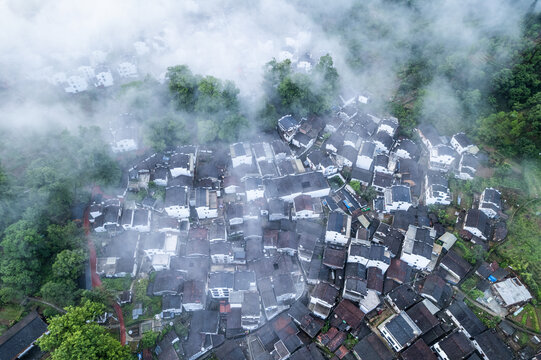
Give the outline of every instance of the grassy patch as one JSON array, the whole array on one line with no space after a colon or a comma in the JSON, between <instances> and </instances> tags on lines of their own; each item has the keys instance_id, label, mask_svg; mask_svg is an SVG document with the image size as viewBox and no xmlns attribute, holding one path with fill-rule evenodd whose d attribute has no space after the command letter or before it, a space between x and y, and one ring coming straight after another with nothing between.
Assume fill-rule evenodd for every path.
<instances>
[{"instance_id":1,"label":"grassy patch","mask_svg":"<svg viewBox=\"0 0 541 360\"><path fill-rule=\"evenodd\" d=\"M131 283L131 279L130 275L122 278L104 278L102 279L102 283L104 287L110 290L119 291L124 291L129 290Z\"/></svg>"},{"instance_id":2,"label":"grassy patch","mask_svg":"<svg viewBox=\"0 0 541 360\"><path fill-rule=\"evenodd\" d=\"M24 309L19 305L12 304L8 304L0 309L0 325L6 326L6 328L11 326L20 319Z\"/></svg>"},{"instance_id":3,"label":"grassy patch","mask_svg":"<svg viewBox=\"0 0 541 360\"><path fill-rule=\"evenodd\" d=\"M152 316L161 312L162 304L162 297L160 296L152 296L151 298L150 296L150 301L146 304L147 308L146 314L151 315L153 315Z\"/></svg>"},{"instance_id":4,"label":"grassy patch","mask_svg":"<svg viewBox=\"0 0 541 360\"><path fill-rule=\"evenodd\" d=\"M539 162L530 161L524 163L523 166L524 181L525 181L529 196L532 197L541 197L541 163Z\"/></svg>"},{"instance_id":5,"label":"grassy patch","mask_svg":"<svg viewBox=\"0 0 541 360\"><path fill-rule=\"evenodd\" d=\"M535 199L521 209L517 210L509 226L508 240L500 246L496 248L497 255L501 258L518 273L523 281L529 288L533 295L539 300L541 300L541 262L538 260L541 259L541 222L540 218L541 210L541 201Z\"/></svg>"}]
</instances>

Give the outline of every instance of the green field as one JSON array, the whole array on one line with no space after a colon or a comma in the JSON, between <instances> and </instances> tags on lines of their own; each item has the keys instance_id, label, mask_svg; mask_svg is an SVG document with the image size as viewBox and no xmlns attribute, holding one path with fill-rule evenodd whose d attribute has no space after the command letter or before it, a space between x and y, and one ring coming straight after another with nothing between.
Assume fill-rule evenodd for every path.
<instances>
[{"instance_id":1,"label":"green field","mask_svg":"<svg viewBox=\"0 0 541 360\"><path fill-rule=\"evenodd\" d=\"M15 305L9 304L11 305L7 305L0 309L0 334L2 334L8 327L12 326L15 322L19 320L21 316L24 309L20 305Z\"/></svg>"},{"instance_id":2,"label":"green field","mask_svg":"<svg viewBox=\"0 0 541 360\"><path fill-rule=\"evenodd\" d=\"M541 313L541 308L529 304L523 307L525 308L516 316L511 317L512 320L526 328L539 333L541 329L540 330L541 324L540 325Z\"/></svg>"},{"instance_id":3,"label":"green field","mask_svg":"<svg viewBox=\"0 0 541 360\"><path fill-rule=\"evenodd\" d=\"M512 267L515 271L519 273L521 278L531 291L533 296L540 300L541 298L541 260L541 199L535 200L529 201L515 212L509 224L509 232L507 241L497 248L496 253L502 259L504 263Z\"/></svg>"}]
</instances>

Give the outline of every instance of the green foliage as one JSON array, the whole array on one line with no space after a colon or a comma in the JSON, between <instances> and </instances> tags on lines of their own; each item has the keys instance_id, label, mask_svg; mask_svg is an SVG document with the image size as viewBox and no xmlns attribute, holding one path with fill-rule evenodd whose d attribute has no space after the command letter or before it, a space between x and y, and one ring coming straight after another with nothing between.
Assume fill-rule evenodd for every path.
<instances>
[{"instance_id":1,"label":"green foliage","mask_svg":"<svg viewBox=\"0 0 541 360\"><path fill-rule=\"evenodd\" d=\"M76 224L72 222L68 222L67 224L63 225L52 224L47 227L46 232L46 241L51 253L56 254L65 249L79 249L84 243L84 236L82 228L78 228ZM76 254L67 253L66 256L74 256ZM80 253L81 257L82 253Z\"/></svg>"},{"instance_id":2,"label":"green foliage","mask_svg":"<svg viewBox=\"0 0 541 360\"><path fill-rule=\"evenodd\" d=\"M339 175L337 175L329 178L328 179L329 185L330 185L332 189L337 189L344 185L344 183Z\"/></svg>"},{"instance_id":3,"label":"green foliage","mask_svg":"<svg viewBox=\"0 0 541 360\"><path fill-rule=\"evenodd\" d=\"M541 136L541 112L532 118L526 113L514 111L508 112L501 111L479 119L478 136L482 141L501 150L508 155L514 156L519 155L530 157L536 156L541 148L538 143Z\"/></svg>"},{"instance_id":4,"label":"green foliage","mask_svg":"<svg viewBox=\"0 0 541 360\"><path fill-rule=\"evenodd\" d=\"M500 323L502 319L499 317L490 315L467 299L464 299L464 301L468 306L483 323L486 327L490 328L494 328Z\"/></svg>"},{"instance_id":5,"label":"green foliage","mask_svg":"<svg viewBox=\"0 0 541 360\"><path fill-rule=\"evenodd\" d=\"M21 292L11 287L5 286L3 286L0 290L0 305L5 305L12 302L14 303L19 302L22 300L22 296Z\"/></svg>"},{"instance_id":6,"label":"green foliage","mask_svg":"<svg viewBox=\"0 0 541 360\"><path fill-rule=\"evenodd\" d=\"M186 133L185 124L182 120L176 119L171 116L168 116L152 122L147 125L145 141L156 151L162 151L187 142L190 136Z\"/></svg>"},{"instance_id":7,"label":"green foliage","mask_svg":"<svg viewBox=\"0 0 541 360\"><path fill-rule=\"evenodd\" d=\"M132 281L130 275L126 275L125 277L119 278L103 278L102 283L105 288L109 290L120 291L124 291L129 289Z\"/></svg>"},{"instance_id":8,"label":"green foliage","mask_svg":"<svg viewBox=\"0 0 541 360\"><path fill-rule=\"evenodd\" d=\"M359 194L360 196L370 204L371 204L373 200L377 197L377 193L374 187L370 186L366 186Z\"/></svg>"},{"instance_id":9,"label":"green foliage","mask_svg":"<svg viewBox=\"0 0 541 360\"><path fill-rule=\"evenodd\" d=\"M539 214L541 211L541 203L535 200L528 205L517 211L509 225L509 231L507 241L496 249L496 253L512 267L520 276L523 282L528 286L532 293L537 299L541 299L541 264L539 260L541 257L541 223L539 220Z\"/></svg>"},{"instance_id":10,"label":"green foliage","mask_svg":"<svg viewBox=\"0 0 541 360\"><path fill-rule=\"evenodd\" d=\"M7 228L3 239L0 243L3 251L3 255L0 259L0 275L3 284L14 289L22 291L27 294L34 292L38 289L41 276L40 270L41 266L40 260L48 255L44 244L43 237L32 223L24 220L20 220Z\"/></svg>"},{"instance_id":11,"label":"green foliage","mask_svg":"<svg viewBox=\"0 0 541 360\"><path fill-rule=\"evenodd\" d=\"M9 304L3 306L0 309L0 323L5 324L11 326L21 319L24 309L21 305L17 304Z\"/></svg>"},{"instance_id":12,"label":"green foliage","mask_svg":"<svg viewBox=\"0 0 541 360\"><path fill-rule=\"evenodd\" d=\"M185 65L180 65L168 68L167 76L169 79L169 89L179 109L190 112L194 110L196 99L196 93L199 81L198 77L194 76L189 68Z\"/></svg>"},{"instance_id":13,"label":"green foliage","mask_svg":"<svg viewBox=\"0 0 541 360\"><path fill-rule=\"evenodd\" d=\"M474 265L479 261L483 259L485 255L484 249L479 245L474 245L466 244L462 239L458 239L454 245L458 250L459 253L461 253L462 257L471 264Z\"/></svg>"},{"instance_id":14,"label":"green foliage","mask_svg":"<svg viewBox=\"0 0 541 360\"><path fill-rule=\"evenodd\" d=\"M119 341L115 339L103 328L94 322L97 316L102 314L105 310L104 306L100 304L90 302L86 302L78 307L67 307L67 313L63 315L53 317L49 320L48 333L38 340L37 343L43 351L51 352L51 359L55 360L92 359L106 359L119 360L130 359L129 349L121 345Z\"/></svg>"},{"instance_id":15,"label":"green foliage","mask_svg":"<svg viewBox=\"0 0 541 360\"><path fill-rule=\"evenodd\" d=\"M39 289L42 278L51 267L51 257L58 255L52 266L53 270L54 282L69 282L63 284L49 285L45 288L48 294L57 294L61 287L73 294L74 282L82 271L82 264L84 257L81 250L69 250L80 247L81 241L81 231L72 222L63 226L52 224L47 227L45 235L41 234L33 223L28 220L20 220L6 229L4 237L0 243L3 250L3 255L0 259L0 278L4 285L15 290L21 291L25 294L31 294Z\"/></svg>"},{"instance_id":16,"label":"green foliage","mask_svg":"<svg viewBox=\"0 0 541 360\"><path fill-rule=\"evenodd\" d=\"M139 348L141 349L145 349L154 347L158 338L160 334L161 333L150 331L144 333L140 341L139 342Z\"/></svg>"},{"instance_id":17,"label":"green foliage","mask_svg":"<svg viewBox=\"0 0 541 360\"><path fill-rule=\"evenodd\" d=\"M75 301L76 291L76 285L74 281L50 281L46 283L41 287L40 291L41 295L44 299L53 303L61 307L64 307L68 305L73 305Z\"/></svg>"},{"instance_id":18,"label":"green foliage","mask_svg":"<svg viewBox=\"0 0 541 360\"><path fill-rule=\"evenodd\" d=\"M195 134L187 134L185 130L186 126L179 127L170 122L166 123L173 129L166 130L184 136L185 141L195 135L200 143L210 143L216 140L231 142L237 140L243 129L248 126L247 120L240 112L238 97L239 91L232 81L223 81L212 76L205 76L193 75L187 66L179 65L168 69L169 87L176 109L189 113L195 126L190 126L190 130L194 130ZM171 141L159 142L163 137L158 129L150 129L151 145L157 149L163 149L182 142L182 138L178 135Z\"/></svg>"},{"instance_id":19,"label":"green foliage","mask_svg":"<svg viewBox=\"0 0 541 360\"><path fill-rule=\"evenodd\" d=\"M110 290L103 286L101 287L94 288L91 290L83 290L81 293L81 303L90 302L98 303L104 305L109 305L114 297Z\"/></svg>"},{"instance_id":20,"label":"green foliage","mask_svg":"<svg viewBox=\"0 0 541 360\"><path fill-rule=\"evenodd\" d=\"M328 332L330 328L330 324L329 321L326 321L324 325L321 330L322 333L324 333Z\"/></svg>"},{"instance_id":21,"label":"green foliage","mask_svg":"<svg viewBox=\"0 0 541 360\"><path fill-rule=\"evenodd\" d=\"M81 274L83 269L83 263L85 258L82 250L64 250L57 254L56 259L52 267L54 277L58 279L71 280L75 281Z\"/></svg>"},{"instance_id":22,"label":"green foliage","mask_svg":"<svg viewBox=\"0 0 541 360\"><path fill-rule=\"evenodd\" d=\"M15 210L11 203L14 199L13 190L10 177L8 175L5 171L1 163L0 164L0 233L12 222L16 215Z\"/></svg>"},{"instance_id":23,"label":"green foliage","mask_svg":"<svg viewBox=\"0 0 541 360\"><path fill-rule=\"evenodd\" d=\"M355 192L359 195L361 192L361 185L359 181L353 180L349 182L349 184Z\"/></svg>"},{"instance_id":24,"label":"green foliage","mask_svg":"<svg viewBox=\"0 0 541 360\"><path fill-rule=\"evenodd\" d=\"M258 115L259 122L266 131L274 128L279 117L286 114L292 114L297 117L305 117L311 115L321 115L328 112L339 91L339 76L331 56L327 54L321 57L311 73L306 74L293 71L290 60L278 62L274 59L266 65L263 87L266 95L266 100Z\"/></svg>"},{"instance_id":25,"label":"green foliage","mask_svg":"<svg viewBox=\"0 0 541 360\"><path fill-rule=\"evenodd\" d=\"M347 338L344 343L347 349L351 350L358 342L359 340L353 336L349 333L348 332Z\"/></svg>"},{"instance_id":26,"label":"green foliage","mask_svg":"<svg viewBox=\"0 0 541 360\"><path fill-rule=\"evenodd\" d=\"M189 331L188 327L182 322L180 321L178 321L174 323L174 330L177 335L182 338L186 337L188 335Z\"/></svg>"},{"instance_id":27,"label":"green foliage","mask_svg":"<svg viewBox=\"0 0 541 360\"><path fill-rule=\"evenodd\" d=\"M448 208L444 206L437 206L433 205L429 207L429 210L437 215L439 222L441 222L445 227L449 227L453 225L454 224L456 219L448 213Z\"/></svg>"},{"instance_id":28,"label":"green foliage","mask_svg":"<svg viewBox=\"0 0 541 360\"><path fill-rule=\"evenodd\" d=\"M477 281L475 277L470 277L464 281L461 285L461 289L471 298L475 300L480 297L484 297L484 293L476 288L477 284Z\"/></svg>"}]
</instances>

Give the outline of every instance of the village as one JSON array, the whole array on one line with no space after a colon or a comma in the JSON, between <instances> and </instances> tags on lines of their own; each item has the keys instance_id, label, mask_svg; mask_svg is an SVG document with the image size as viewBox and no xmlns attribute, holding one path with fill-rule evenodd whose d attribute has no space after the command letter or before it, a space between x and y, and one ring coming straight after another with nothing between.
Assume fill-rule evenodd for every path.
<instances>
[{"instance_id":1,"label":"village","mask_svg":"<svg viewBox=\"0 0 541 360\"><path fill-rule=\"evenodd\" d=\"M167 0L156 3L6 3L1 6L6 35L2 40L0 148L0 360L313 360L541 360L541 4L537 1L344 1L338 2L272 1L211 3Z\"/></svg>"},{"instance_id":2,"label":"village","mask_svg":"<svg viewBox=\"0 0 541 360\"><path fill-rule=\"evenodd\" d=\"M137 342L146 331L162 331L166 334L153 351L159 359L195 359L209 355L221 359L394 359L512 359L515 351L509 347L516 325L504 320L490 327L473 312L479 308L499 319L522 309L533 297L513 271L481 260L475 266L462 257L464 246L480 245L484 249L505 239L506 230L501 191L487 187L471 207L456 213L456 224L442 225L435 208L443 209L455 201L448 185L450 175L467 181L474 178L484 155L462 132L450 138L440 136L432 126L419 126L415 140L397 136L398 119L365 113L368 98L358 95L343 101L335 115L329 118L296 119L289 114L279 119L276 137L232 144L228 148L182 145L172 151L144 155L127 170L125 191L121 194L96 194L88 216L97 250L97 272L105 283L122 279L117 298L123 309L128 343ZM460 285L473 280L475 298ZM126 138L118 141L134 145L126 150L136 150L137 139ZM115 320L114 313L103 319L104 324ZM118 142L112 148L125 149Z\"/></svg>"}]
</instances>

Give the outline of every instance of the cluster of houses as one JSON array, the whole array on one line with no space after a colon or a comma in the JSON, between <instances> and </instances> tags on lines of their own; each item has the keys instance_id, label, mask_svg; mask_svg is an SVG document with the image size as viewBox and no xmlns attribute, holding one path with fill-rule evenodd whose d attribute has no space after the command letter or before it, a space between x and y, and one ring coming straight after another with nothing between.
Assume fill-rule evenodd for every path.
<instances>
[{"instance_id":1,"label":"cluster of houses","mask_svg":"<svg viewBox=\"0 0 541 360\"><path fill-rule=\"evenodd\" d=\"M96 53L94 60L94 66L90 65L79 66L76 70L69 73L60 72L53 75L49 80L51 84L62 88L65 92L74 94L84 92L92 88L103 88L112 87L115 83L120 82L132 81L140 76L136 63L133 59L122 61L112 65L106 63L106 55L103 53Z\"/></svg>"},{"instance_id":2,"label":"cluster of houses","mask_svg":"<svg viewBox=\"0 0 541 360\"><path fill-rule=\"evenodd\" d=\"M61 89L67 93L74 94L85 92L95 88L107 88L139 78L140 74L146 71L146 62L149 54L153 52L164 50L164 41L158 36L146 41L141 40L137 41L132 44L132 49L121 53L110 53L99 50L92 51L79 67L66 72L64 71L55 72L51 69L41 69L38 75L34 76L40 80L44 80L50 84ZM158 80L163 81L164 74L158 76Z\"/></svg>"},{"instance_id":3,"label":"cluster of houses","mask_svg":"<svg viewBox=\"0 0 541 360\"><path fill-rule=\"evenodd\" d=\"M419 129L420 145L407 138L397 138L398 121L394 118L379 118L363 111L367 98L359 97L344 103L337 115L327 119L296 119L288 115L278 120L278 137L232 144L227 148L184 146L138 159L128 171L126 191L119 198L98 198L90 207L89 218L99 243L97 272L103 277L144 276L153 272L147 294L162 297L161 319L171 319L185 311L192 314L188 337L180 339L173 334L165 337L156 349L159 359L195 359L216 348L229 350L215 352L219 359L239 358L270 359L322 359L321 348L338 358L377 359L510 359L514 355L492 329L488 330L452 288L475 271L452 247L457 238L446 230L427 206L451 204L448 175L451 170L461 178L461 164L475 158L476 147L461 133L447 141L428 127ZM465 213L461 236L486 247L489 240L498 241L504 238L497 219L502 215L501 192L487 187L476 206ZM496 277L494 264L485 264L477 270L497 305L512 312L532 297L519 279L506 272ZM377 196L371 203L357 195L346 179L357 181L363 189L372 186ZM140 303L134 305L134 319L144 312Z\"/></svg>"}]
</instances>

